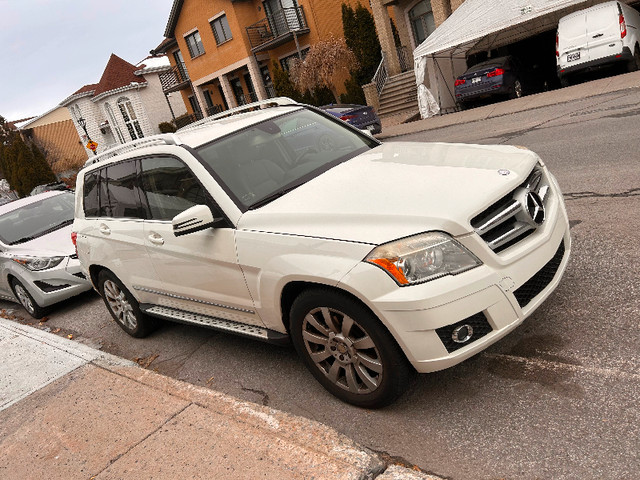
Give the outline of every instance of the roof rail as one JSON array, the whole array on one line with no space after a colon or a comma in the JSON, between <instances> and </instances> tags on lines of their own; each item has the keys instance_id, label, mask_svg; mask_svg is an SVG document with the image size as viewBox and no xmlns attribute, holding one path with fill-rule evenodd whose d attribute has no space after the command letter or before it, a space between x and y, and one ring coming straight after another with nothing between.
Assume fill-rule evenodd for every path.
<instances>
[{"instance_id":1,"label":"roof rail","mask_svg":"<svg viewBox=\"0 0 640 480\"><path fill-rule=\"evenodd\" d=\"M297 102L289 97L275 97L255 102L232 108L211 116L206 117L196 122L190 124L178 130L178 132L189 130L193 128L197 128L201 126L206 125L220 119L234 115L248 112L263 108L267 108L276 106L301 105Z\"/></svg>"},{"instance_id":2,"label":"roof rail","mask_svg":"<svg viewBox=\"0 0 640 480\"><path fill-rule=\"evenodd\" d=\"M144 147L156 145L178 145L181 143L176 135L172 133L169 133L140 138L114 147L96 156L90 158L85 162L84 167L88 166L124 153L126 153Z\"/></svg>"}]
</instances>

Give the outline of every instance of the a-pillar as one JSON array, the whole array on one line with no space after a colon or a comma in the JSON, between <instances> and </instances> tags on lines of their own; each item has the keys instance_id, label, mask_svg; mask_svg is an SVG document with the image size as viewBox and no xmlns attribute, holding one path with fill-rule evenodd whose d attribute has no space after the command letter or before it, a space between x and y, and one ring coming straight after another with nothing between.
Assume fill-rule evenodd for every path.
<instances>
[{"instance_id":1,"label":"a-pillar","mask_svg":"<svg viewBox=\"0 0 640 480\"><path fill-rule=\"evenodd\" d=\"M387 7L383 4L383 0L371 0L371 5L375 24L382 51L384 52L386 63L387 72L390 77L401 73L401 69L396 48Z\"/></svg>"},{"instance_id":2,"label":"a-pillar","mask_svg":"<svg viewBox=\"0 0 640 480\"><path fill-rule=\"evenodd\" d=\"M268 97L258 63L255 56L251 55L248 62L247 66L249 71L250 77L254 87L258 100L266 100Z\"/></svg>"},{"instance_id":3,"label":"a-pillar","mask_svg":"<svg viewBox=\"0 0 640 480\"><path fill-rule=\"evenodd\" d=\"M236 99L229 81L226 75L221 75L218 79L222 88L222 90L229 108L233 108L238 106Z\"/></svg>"}]
</instances>

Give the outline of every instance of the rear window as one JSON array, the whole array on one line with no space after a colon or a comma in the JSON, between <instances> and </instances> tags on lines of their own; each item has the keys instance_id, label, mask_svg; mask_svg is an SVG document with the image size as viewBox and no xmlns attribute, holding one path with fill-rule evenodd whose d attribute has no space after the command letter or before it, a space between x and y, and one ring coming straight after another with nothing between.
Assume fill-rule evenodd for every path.
<instances>
[{"instance_id":1,"label":"rear window","mask_svg":"<svg viewBox=\"0 0 640 480\"><path fill-rule=\"evenodd\" d=\"M0 241L8 245L20 244L40 237L73 223L74 213L74 195L70 193L64 193L56 196L46 198L36 202L26 205L0 216Z\"/></svg>"}]
</instances>

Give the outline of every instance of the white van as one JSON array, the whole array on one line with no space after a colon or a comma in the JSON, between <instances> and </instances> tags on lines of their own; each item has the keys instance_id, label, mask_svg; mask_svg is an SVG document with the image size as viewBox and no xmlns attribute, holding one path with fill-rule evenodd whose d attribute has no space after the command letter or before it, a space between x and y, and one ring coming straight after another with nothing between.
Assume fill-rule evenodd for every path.
<instances>
[{"instance_id":1,"label":"white van","mask_svg":"<svg viewBox=\"0 0 640 480\"><path fill-rule=\"evenodd\" d=\"M586 9L575 12L560 19L556 37L556 49L557 71L562 86L568 86L572 75L579 72L585 72L618 63L626 63L628 71L636 71L640 66L640 49L639 42L640 14L631 7L616 1L609 1Z\"/></svg>"}]
</instances>

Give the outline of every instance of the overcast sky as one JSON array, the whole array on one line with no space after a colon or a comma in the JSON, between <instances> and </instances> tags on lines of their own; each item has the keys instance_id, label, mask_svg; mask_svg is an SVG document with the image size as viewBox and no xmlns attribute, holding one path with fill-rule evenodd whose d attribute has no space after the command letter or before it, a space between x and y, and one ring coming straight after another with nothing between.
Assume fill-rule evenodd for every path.
<instances>
[{"instance_id":1,"label":"overcast sky","mask_svg":"<svg viewBox=\"0 0 640 480\"><path fill-rule=\"evenodd\" d=\"M98 82L112 52L134 65L145 58L164 38L164 33L173 0L0 0L0 115L9 120L16 120L45 113L84 85Z\"/></svg>"}]
</instances>

